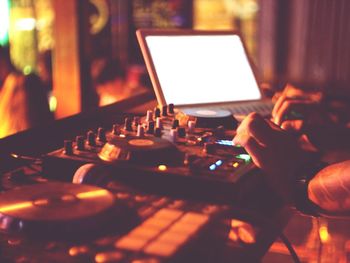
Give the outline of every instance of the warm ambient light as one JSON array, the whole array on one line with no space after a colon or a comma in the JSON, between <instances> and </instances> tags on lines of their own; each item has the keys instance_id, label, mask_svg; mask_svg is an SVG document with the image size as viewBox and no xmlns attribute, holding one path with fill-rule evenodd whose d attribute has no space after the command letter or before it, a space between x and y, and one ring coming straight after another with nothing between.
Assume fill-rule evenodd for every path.
<instances>
[{"instance_id":1,"label":"warm ambient light","mask_svg":"<svg viewBox=\"0 0 350 263\"><path fill-rule=\"evenodd\" d=\"M36 20L33 18L21 18L17 20L15 24L16 29L22 31L31 31L35 29L36 25Z\"/></svg>"},{"instance_id":2,"label":"warm ambient light","mask_svg":"<svg viewBox=\"0 0 350 263\"><path fill-rule=\"evenodd\" d=\"M321 226L319 229L319 236L322 243L326 243L329 240L330 236L328 231L328 227L326 226Z\"/></svg>"},{"instance_id":3,"label":"warm ambient light","mask_svg":"<svg viewBox=\"0 0 350 263\"><path fill-rule=\"evenodd\" d=\"M104 196L108 195L108 191L103 189L99 190L98 190L86 192L79 193L75 196L80 199L92 198Z\"/></svg>"},{"instance_id":4,"label":"warm ambient light","mask_svg":"<svg viewBox=\"0 0 350 263\"><path fill-rule=\"evenodd\" d=\"M30 201L26 202L16 203L15 204L3 206L4 207L0 207L0 213L4 213L17 210L28 208L33 206L32 202L28 202Z\"/></svg>"},{"instance_id":5,"label":"warm ambient light","mask_svg":"<svg viewBox=\"0 0 350 263\"><path fill-rule=\"evenodd\" d=\"M165 165L159 165L158 168L158 170L162 171L166 171L167 170L167 166Z\"/></svg>"},{"instance_id":6,"label":"warm ambient light","mask_svg":"<svg viewBox=\"0 0 350 263\"><path fill-rule=\"evenodd\" d=\"M9 11L10 13L9 6L9 0L0 0L0 45L6 45L8 42L9 20Z\"/></svg>"}]
</instances>

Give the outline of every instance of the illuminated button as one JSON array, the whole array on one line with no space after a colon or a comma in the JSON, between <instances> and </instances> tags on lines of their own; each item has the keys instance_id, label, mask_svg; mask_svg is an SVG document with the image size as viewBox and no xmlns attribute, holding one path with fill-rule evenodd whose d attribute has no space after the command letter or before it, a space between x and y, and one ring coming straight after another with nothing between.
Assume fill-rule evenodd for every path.
<instances>
[{"instance_id":1,"label":"illuminated button","mask_svg":"<svg viewBox=\"0 0 350 263\"><path fill-rule=\"evenodd\" d=\"M171 209L164 208L157 212L154 216L155 217L159 218L172 219L174 220L180 217L183 213L181 210Z\"/></svg>"},{"instance_id":2,"label":"illuminated button","mask_svg":"<svg viewBox=\"0 0 350 263\"><path fill-rule=\"evenodd\" d=\"M131 238L140 238L149 240L150 239L154 237L160 233L161 229L157 228L146 227L141 225L141 226L138 227L130 232L128 235Z\"/></svg>"},{"instance_id":3,"label":"illuminated button","mask_svg":"<svg viewBox=\"0 0 350 263\"><path fill-rule=\"evenodd\" d=\"M177 251L178 247L179 246L174 245L174 244L158 242L159 241L155 241L148 245L144 250L145 253L151 254L164 257L169 257L171 256Z\"/></svg>"},{"instance_id":4,"label":"illuminated button","mask_svg":"<svg viewBox=\"0 0 350 263\"><path fill-rule=\"evenodd\" d=\"M191 236L195 233L197 232L197 231L200 227L200 225L184 223L185 222L180 222L178 221L170 227L168 231L170 231L174 233L178 233L182 235L186 235L190 237Z\"/></svg>"},{"instance_id":5,"label":"illuminated button","mask_svg":"<svg viewBox=\"0 0 350 263\"><path fill-rule=\"evenodd\" d=\"M202 225L208 221L209 217L208 215L191 212L187 212L180 220L180 222L184 222L189 224L193 224Z\"/></svg>"},{"instance_id":6,"label":"illuminated button","mask_svg":"<svg viewBox=\"0 0 350 263\"><path fill-rule=\"evenodd\" d=\"M223 161L221 160L219 160L214 163L218 166L219 166L223 164Z\"/></svg>"},{"instance_id":7,"label":"illuminated button","mask_svg":"<svg viewBox=\"0 0 350 263\"><path fill-rule=\"evenodd\" d=\"M238 159L244 160L246 162L250 162L251 160L251 159L250 155L246 154L241 154L234 156Z\"/></svg>"},{"instance_id":8,"label":"illuminated button","mask_svg":"<svg viewBox=\"0 0 350 263\"><path fill-rule=\"evenodd\" d=\"M139 124L137 127L137 135L135 136L140 137L144 137L144 127L143 126Z\"/></svg>"},{"instance_id":9,"label":"illuminated button","mask_svg":"<svg viewBox=\"0 0 350 263\"><path fill-rule=\"evenodd\" d=\"M158 168L159 171L166 171L167 170L167 166L165 165L159 165Z\"/></svg>"},{"instance_id":10,"label":"illuminated button","mask_svg":"<svg viewBox=\"0 0 350 263\"><path fill-rule=\"evenodd\" d=\"M233 162L232 165L235 169L236 168L239 166L239 163L237 162Z\"/></svg>"},{"instance_id":11,"label":"illuminated button","mask_svg":"<svg viewBox=\"0 0 350 263\"><path fill-rule=\"evenodd\" d=\"M129 235L123 237L115 243L115 247L117 248L129 250L134 251L139 251L145 246L148 241L147 239L135 237L129 237Z\"/></svg>"},{"instance_id":12,"label":"illuminated button","mask_svg":"<svg viewBox=\"0 0 350 263\"><path fill-rule=\"evenodd\" d=\"M149 228L153 228L164 229L170 225L173 221L172 219L161 218L151 217L143 223L142 224L143 227Z\"/></svg>"},{"instance_id":13,"label":"illuminated button","mask_svg":"<svg viewBox=\"0 0 350 263\"><path fill-rule=\"evenodd\" d=\"M168 231L159 236L157 239L158 242L171 243L169 244L181 245L187 241L190 237L189 235L178 233L180 232Z\"/></svg>"},{"instance_id":14,"label":"illuminated button","mask_svg":"<svg viewBox=\"0 0 350 263\"><path fill-rule=\"evenodd\" d=\"M209 166L209 170L214 171L216 169L216 165L214 164L213 164Z\"/></svg>"},{"instance_id":15,"label":"illuminated button","mask_svg":"<svg viewBox=\"0 0 350 263\"><path fill-rule=\"evenodd\" d=\"M154 118L157 119L155 118L160 117L161 112L159 108L157 106L154 110Z\"/></svg>"},{"instance_id":16,"label":"illuminated button","mask_svg":"<svg viewBox=\"0 0 350 263\"><path fill-rule=\"evenodd\" d=\"M109 252L105 252L99 253L95 255L95 262L98 263L102 263L113 262L120 261L125 256L120 252L116 251L113 251Z\"/></svg>"},{"instance_id":17,"label":"illuminated button","mask_svg":"<svg viewBox=\"0 0 350 263\"><path fill-rule=\"evenodd\" d=\"M90 249L86 246L74 246L70 248L68 254L69 252L69 255L74 257L77 256L83 255L88 253Z\"/></svg>"}]
</instances>

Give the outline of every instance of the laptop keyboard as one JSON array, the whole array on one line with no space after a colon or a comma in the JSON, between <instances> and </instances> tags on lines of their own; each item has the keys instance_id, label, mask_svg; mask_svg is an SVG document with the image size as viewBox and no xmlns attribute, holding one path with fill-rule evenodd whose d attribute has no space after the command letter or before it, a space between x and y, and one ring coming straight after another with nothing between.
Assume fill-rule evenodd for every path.
<instances>
[{"instance_id":1,"label":"laptop keyboard","mask_svg":"<svg viewBox=\"0 0 350 263\"><path fill-rule=\"evenodd\" d=\"M256 102L248 102L243 104L233 105L227 105L220 107L214 107L217 109L230 111L233 115L247 115L252 112L256 112L264 116L268 116L270 115L273 108L273 103L268 101L258 101Z\"/></svg>"}]
</instances>

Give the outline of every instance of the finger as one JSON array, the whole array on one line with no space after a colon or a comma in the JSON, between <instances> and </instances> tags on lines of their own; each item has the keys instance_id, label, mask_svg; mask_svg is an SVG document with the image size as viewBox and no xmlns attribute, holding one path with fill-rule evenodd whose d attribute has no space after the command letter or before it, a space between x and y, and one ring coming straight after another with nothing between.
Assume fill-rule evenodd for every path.
<instances>
[{"instance_id":1,"label":"finger","mask_svg":"<svg viewBox=\"0 0 350 263\"><path fill-rule=\"evenodd\" d=\"M282 123L280 127L284 130L290 131L298 133L301 133L303 128L304 122L304 120L289 120L282 122Z\"/></svg>"},{"instance_id":2,"label":"finger","mask_svg":"<svg viewBox=\"0 0 350 263\"><path fill-rule=\"evenodd\" d=\"M245 139L244 145L245 144L244 148L251 157L255 165L257 165L260 169L263 165L263 161L262 160L265 155L265 147L259 144L254 138L250 137L248 137L246 141Z\"/></svg>"},{"instance_id":3,"label":"finger","mask_svg":"<svg viewBox=\"0 0 350 263\"><path fill-rule=\"evenodd\" d=\"M274 118L276 114L279 110L281 106L286 99L286 95L284 94L282 94L277 100L274 106L271 114L273 118Z\"/></svg>"},{"instance_id":4,"label":"finger","mask_svg":"<svg viewBox=\"0 0 350 263\"><path fill-rule=\"evenodd\" d=\"M301 114L305 112L305 109L307 102L300 100L285 100L276 113L273 122L278 125L281 125L284 120L286 119L289 114L294 113L293 118L298 119L296 118L302 119L304 116Z\"/></svg>"},{"instance_id":5,"label":"finger","mask_svg":"<svg viewBox=\"0 0 350 263\"><path fill-rule=\"evenodd\" d=\"M261 115L257 114L252 114L250 117L249 121L246 123L247 129L249 133L252 137L256 139L257 142L263 145L270 145L272 142L275 135L275 130L270 127L269 121L265 120Z\"/></svg>"}]
</instances>

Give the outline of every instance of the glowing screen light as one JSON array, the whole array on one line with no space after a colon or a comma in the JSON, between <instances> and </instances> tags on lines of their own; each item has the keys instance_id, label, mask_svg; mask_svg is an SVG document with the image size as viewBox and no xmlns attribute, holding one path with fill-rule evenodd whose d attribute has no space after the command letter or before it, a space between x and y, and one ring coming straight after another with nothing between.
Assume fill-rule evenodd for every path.
<instances>
[{"instance_id":1,"label":"glowing screen light","mask_svg":"<svg viewBox=\"0 0 350 263\"><path fill-rule=\"evenodd\" d=\"M10 8L9 0L0 0L0 45L6 45L8 42L9 20L9 16Z\"/></svg>"}]
</instances>

